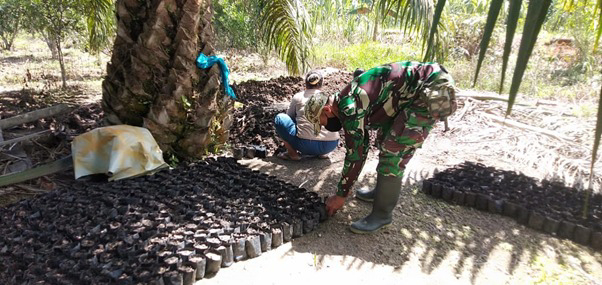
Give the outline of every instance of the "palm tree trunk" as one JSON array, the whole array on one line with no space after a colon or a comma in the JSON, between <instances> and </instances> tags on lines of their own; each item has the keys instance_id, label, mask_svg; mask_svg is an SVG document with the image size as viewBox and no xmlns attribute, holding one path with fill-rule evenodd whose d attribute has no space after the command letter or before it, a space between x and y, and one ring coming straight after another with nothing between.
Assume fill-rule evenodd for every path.
<instances>
[{"instance_id":1,"label":"palm tree trunk","mask_svg":"<svg viewBox=\"0 0 602 285\"><path fill-rule=\"evenodd\" d=\"M112 124L129 124L148 128L165 153L190 158L198 158L204 155L211 140L212 124L221 111L228 111L228 104L223 104L223 94L219 88L219 68L215 66L209 70L199 70L194 63L199 52L209 55L213 54L213 30L211 24L212 11L210 0L151 0L147 1L127 0L118 0L116 6L118 27L111 61L107 68L107 74L103 82L103 98L102 103L106 120Z\"/></svg>"}]
</instances>

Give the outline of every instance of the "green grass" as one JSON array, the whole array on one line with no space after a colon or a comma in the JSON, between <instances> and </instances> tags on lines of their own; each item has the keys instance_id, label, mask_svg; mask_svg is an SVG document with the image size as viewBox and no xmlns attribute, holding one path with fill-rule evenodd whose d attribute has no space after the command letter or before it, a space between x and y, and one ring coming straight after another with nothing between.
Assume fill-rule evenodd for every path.
<instances>
[{"instance_id":1,"label":"green grass","mask_svg":"<svg viewBox=\"0 0 602 285\"><path fill-rule=\"evenodd\" d=\"M322 43L314 48L315 58L313 64L315 66L329 66L349 70L353 70L357 68L361 68L368 69L386 63L404 60L420 60L420 53L417 49L410 45L401 46L397 45L384 44L376 42L366 42L364 43L356 44L345 46L329 43Z\"/></svg>"},{"instance_id":2,"label":"green grass","mask_svg":"<svg viewBox=\"0 0 602 285\"><path fill-rule=\"evenodd\" d=\"M558 100L571 101L590 101L597 99L599 88L592 88L596 79L588 74L576 74L577 71L568 71L570 74L559 76L554 75L555 62L548 62L545 58L534 56L531 59L522 81L517 99L520 100L524 97L532 98ZM476 85L472 87L476 63L475 57L471 60L465 59L449 59L445 65L456 81L459 88L498 92L501 78L501 67L497 62L501 59L494 57L490 57L485 60L483 65ZM506 95L510 87L513 71L514 63L512 59L507 74L503 93Z\"/></svg>"}]
</instances>

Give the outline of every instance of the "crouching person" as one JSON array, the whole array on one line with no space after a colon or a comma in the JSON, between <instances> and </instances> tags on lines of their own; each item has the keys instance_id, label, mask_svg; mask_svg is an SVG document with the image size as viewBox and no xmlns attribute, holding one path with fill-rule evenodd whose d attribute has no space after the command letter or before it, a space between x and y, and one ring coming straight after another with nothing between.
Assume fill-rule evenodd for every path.
<instances>
[{"instance_id":1,"label":"crouching person","mask_svg":"<svg viewBox=\"0 0 602 285\"><path fill-rule=\"evenodd\" d=\"M286 114L282 113L278 114L275 118L275 128L279 136L284 142L286 152L280 153L278 157L285 160L300 160L302 155L313 156L317 156L321 158L328 158L328 153L332 152L338 146L339 140L339 133L327 131L323 128L314 132L314 125L308 121L305 115L305 106L307 102L313 95L321 92L320 89L322 87L323 79L320 73L313 71L308 73L305 79L306 90L295 94L292 99Z\"/></svg>"}]
</instances>

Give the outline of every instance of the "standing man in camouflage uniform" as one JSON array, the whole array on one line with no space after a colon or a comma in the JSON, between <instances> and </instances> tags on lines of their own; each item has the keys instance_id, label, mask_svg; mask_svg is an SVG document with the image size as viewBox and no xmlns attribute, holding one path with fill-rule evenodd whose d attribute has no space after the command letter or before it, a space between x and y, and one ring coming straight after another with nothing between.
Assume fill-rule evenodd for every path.
<instances>
[{"instance_id":1,"label":"standing man in camouflage uniform","mask_svg":"<svg viewBox=\"0 0 602 285\"><path fill-rule=\"evenodd\" d=\"M328 198L326 204L329 215L333 215L343 204L362 169L369 150L369 129L378 129L379 162L377 168L377 184L374 190L360 190L355 194L358 199L373 202L373 209L370 215L351 224L350 229L356 233L371 233L392 222L392 212L398 200L401 188L401 180L405 167L415 152L422 144L438 119L443 120L456 110L454 80L440 64L403 61L388 64L370 69L352 80L341 92L331 96L321 93L313 95L307 103L305 116L314 126L315 134L319 133L322 125L329 131L338 131L343 127L345 135L346 153L341 179L338 185L336 194Z\"/></svg>"}]
</instances>

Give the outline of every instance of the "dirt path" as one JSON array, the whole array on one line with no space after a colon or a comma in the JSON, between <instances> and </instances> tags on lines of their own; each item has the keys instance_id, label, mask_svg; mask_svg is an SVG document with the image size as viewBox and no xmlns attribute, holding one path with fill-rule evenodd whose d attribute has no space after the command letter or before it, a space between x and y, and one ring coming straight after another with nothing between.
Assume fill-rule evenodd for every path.
<instances>
[{"instance_id":1,"label":"dirt path","mask_svg":"<svg viewBox=\"0 0 602 285\"><path fill-rule=\"evenodd\" d=\"M348 229L349 223L369 213L370 205L350 197L345 207L335 216L320 226L318 230L255 259L236 264L211 279L204 280L202 284L233 284L237 282L252 284L301 284L323 283L328 280L349 284L371 284L375 281L387 284L602 284L602 255L582 246L546 235L525 227L508 218L442 202L431 198L418 191L422 179L431 175L434 168L442 169L469 159L502 169L524 171L541 179L539 172L515 163L502 152L493 151L496 143L484 142L477 145L450 147L465 139L457 129L444 133L440 125L429 137L423 149L419 150L407 168L401 198L395 211L393 225L374 235L354 235ZM344 150L339 148L328 160L307 158L299 162L282 161L276 158L243 160L243 164L326 196L334 191L343 162ZM376 151L372 151L356 186L367 185L373 186L375 182ZM492 132L492 130L474 130L476 138L481 132Z\"/></svg>"}]
</instances>

